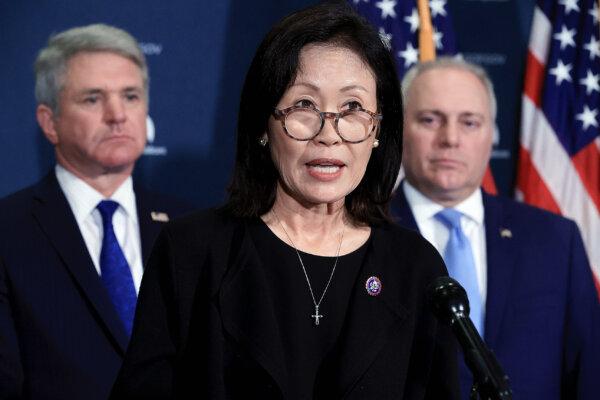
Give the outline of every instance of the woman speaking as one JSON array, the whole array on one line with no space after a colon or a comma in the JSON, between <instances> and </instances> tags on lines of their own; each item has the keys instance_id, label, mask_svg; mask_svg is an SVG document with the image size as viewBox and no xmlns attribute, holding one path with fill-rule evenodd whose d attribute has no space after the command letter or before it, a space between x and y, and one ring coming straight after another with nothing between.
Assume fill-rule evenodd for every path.
<instances>
[{"instance_id":1,"label":"woman speaking","mask_svg":"<svg viewBox=\"0 0 600 400\"><path fill-rule=\"evenodd\" d=\"M392 58L375 30L347 5L327 3L292 14L276 25L262 42L249 69L242 92L237 133L237 152L229 200L222 208L199 213L169 224L158 240L143 279L132 338L123 368L113 391L113 398L285 399L457 399L456 352L450 330L440 325L425 305L425 287L436 277L447 273L437 252L417 234L400 228L390 221L388 204L400 166L402 145L402 108L398 81Z\"/></svg>"}]
</instances>

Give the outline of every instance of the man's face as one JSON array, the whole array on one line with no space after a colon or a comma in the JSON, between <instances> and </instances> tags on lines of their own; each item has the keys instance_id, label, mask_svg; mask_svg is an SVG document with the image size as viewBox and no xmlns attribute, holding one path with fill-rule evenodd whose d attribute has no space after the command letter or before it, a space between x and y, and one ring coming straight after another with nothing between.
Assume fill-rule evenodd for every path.
<instances>
[{"instance_id":1,"label":"man's face","mask_svg":"<svg viewBox=\"0 0 600 400\"><path fill-rule=\"evenodd\" d=\"M407 180L421 192L432 200L445 206L452 206L464 200L479 187L490 157L492 142L493 124L487 92L482 82L470 72L456 68L448 67L429 70L418 76L410 87L405 106L403 162Z\"/></svg>"},{"instance_id":2,"label":"man's face","mask_svg":"<svg viewBox=\"0 0 600 400\"><path fill-rule=\"evenodd\" d=\"M58 162L77 175L85 177L95 177L104 174L127 172L131 173L135 162L144 150L146 138L147 101L140 68L129 59L117 54L108 52L82 52L72 57L67 64L63 89L59 96L58 115L54 115L45 105L38 106L38 119L47 137L54 145ZM48 115L45 125L40 118L40 113Z\"/></svg>"}]
</instances>

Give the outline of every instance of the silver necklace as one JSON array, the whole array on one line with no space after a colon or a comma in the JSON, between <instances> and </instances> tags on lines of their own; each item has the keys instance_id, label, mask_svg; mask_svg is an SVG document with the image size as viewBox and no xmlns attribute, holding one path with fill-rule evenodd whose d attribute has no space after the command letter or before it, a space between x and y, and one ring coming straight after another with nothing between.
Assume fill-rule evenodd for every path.
<instances>
[{"instance_id":1,"label":"silver necklace","mask_svg":"<svg viewBox=\"0 0 600 400\"><path fill-rule=\"evenodd\" d=\"M334 264L326 286L317 303L312 286L303 261L298 250L290 236L286 230L274 209L272 211L283 231L290 242L296 253L306 280L308 287L315 309L315 313L310 317L315 319L314 320L315 325L318 326L323 315L319 313L319 308L329 287L335 272L338 263L340 250L342 245L345 227L343 229L338 247Z\"/></svg>"}]
</instances>

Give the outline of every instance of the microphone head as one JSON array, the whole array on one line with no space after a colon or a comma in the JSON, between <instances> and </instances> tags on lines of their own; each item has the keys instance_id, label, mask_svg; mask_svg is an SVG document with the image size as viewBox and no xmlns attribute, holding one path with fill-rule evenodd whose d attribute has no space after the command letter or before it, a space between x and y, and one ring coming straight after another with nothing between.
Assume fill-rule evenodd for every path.
<instances>
[{"instance_id":1,"label":"microphone head","mask_svg":"<svg viewBox=\"0 0 600 400\"><path fill-rule=\"evenodd\" d=\"M456 319L468 317L470 311L468 298L465 289L455 280L446 276L442 276L435 279L427 288L427 301L434 314L441 320L448 325L452 325Z\"/></svg>"}]
</instances>

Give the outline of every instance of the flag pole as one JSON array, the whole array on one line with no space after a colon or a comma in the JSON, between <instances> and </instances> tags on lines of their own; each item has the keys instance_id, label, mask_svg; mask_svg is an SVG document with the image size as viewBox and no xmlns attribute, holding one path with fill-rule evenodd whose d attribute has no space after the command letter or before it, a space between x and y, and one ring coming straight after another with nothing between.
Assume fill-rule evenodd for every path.
<instances>
[{"instance_id":1,"label":"flag pole","mask_svg":"<svg viewBox=\"0 0 600 400\"><path fill-rule=\"evenodd\" d=\"M419 21L419 61L424 62L433 60L436 58L436 54L433 35L433 30L428 0L418 0L417 5L418 5Z\"/></svg>"}]
</instances>

